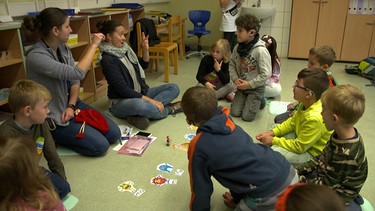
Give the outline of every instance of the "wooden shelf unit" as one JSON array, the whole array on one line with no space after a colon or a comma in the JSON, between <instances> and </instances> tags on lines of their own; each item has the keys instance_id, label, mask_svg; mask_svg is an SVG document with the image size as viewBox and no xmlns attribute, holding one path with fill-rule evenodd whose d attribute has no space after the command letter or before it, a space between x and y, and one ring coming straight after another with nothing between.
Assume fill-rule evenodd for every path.
<instances>
[{"instance_id":1,"label":"wooden shelf unit","mask_svg":"<svg viewBox=\"0 0 375 211\"><path fill-rule=\"evenodd\" d=\"M6 54L2 55L0 62L0 89L4 88L8 88L12 86L15 82L21 79L25 79L26 78L24 61L23 50L21 39L20 28L20 24L10 24L6 23L2 24L0 22L0 35L1 39L0 44L0 52L10 52L10 58L7 57ZM0 106L7 104L7 99L0 101Z\"/></svg>"},{"instance_id":2,"label":"wooden shelf unit","mask_svg":"<svg viewBox=\"0 0 375 211\"><path fill-rule=\"evenodd\" d=\"M75 61L79 61L83 56L87 50L91 41L91 33L96 33L97 29L96 25L98 21L109 20L111 19L120 21L124 26L126 30L126 37L129 38L129 34L131 30L129 24L129 14L131 14L134 22L139 19L144 17L144 8L133 10L126 9L122 11L106 11L105 13L92 15L82 15L72 16L70 19L70 25L72 29L72 34L78 34L78 43L69 45ZM0 51L11 51L12 58L8 59L0 59L0 88L9 88L15 81L26 78L26 73L24 51L24 47L22 43L21 30L21 23L16 23L12 24L6 23L0 23L0 37L2 38L0 42ZM108 85L101 69L100 65L95 65L95 61L90 69L87 73L85 78L81 82L81 86L83 89L83 95L79 97L88 104L93 102L103 96L107 95L107 89ZM7 104L7 100L1 100L0 106Z\"/></svg>"},{"instance_id":3,"label":"wooden shelf unit","mask_svg":"<svg viewBox=\"0 0 375 211\"><path fill-rule=\"evenodd\" d=\"M70 25L72 29L72 34L78 34L78 44L69 45L75 61L81 60L87 49L90 42L90 36L89 29L88 20L86 16L74 16L70 18ZM95 82L95 77L93 71L89 70L86 74L85 78L81 82L81 86L84 90L83 95L79 98L87 103L91 103L95 101Z\"/></svg>"}]
</instances>

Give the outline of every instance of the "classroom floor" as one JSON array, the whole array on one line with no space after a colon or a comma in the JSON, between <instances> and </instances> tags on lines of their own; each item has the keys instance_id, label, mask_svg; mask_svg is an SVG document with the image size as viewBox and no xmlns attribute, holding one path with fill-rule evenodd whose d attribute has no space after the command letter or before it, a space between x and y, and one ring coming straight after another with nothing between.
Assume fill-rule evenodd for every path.
<instances>
[{"instance_id":1,"label":"classroom floor","mask_svg":"<svg viewBox=\"0 0 375 211\"><path fill-rule=\"evenodd\" d=\"M189 141L183 136L195 132L186 123L184 114L180 113L175 117L169 116L165 119L152 122L147 131L157 137L156 141L150 145L141 157L118 154L111 149L117 145L111 145L107 155L96 158L80 156L67 152L61 155L72 190L71 194L80 200L72 210L76 211L85 210L183 210L189 210L190 190L187 165L188 161L186 152L181 150L166 146L166 136L170 136L172 145ZM363 137L366 147L369 166L369 174L361 194L375 206L375 195L373 191L375 182L375 170L374 166L375 160L375 143L372 139L375 135L375 131L373 126L375 111L375 87L367 86L370 82L366 79L353 75L346 74L344 70L345 63L336 62L330 69L340 84L350 83L362 89L366 96L366 112L356 126ZM293 101L292 88L298 72L307 65L307 60L290 60L281 58L281 82L283 89L281 96L273 100L288 101ZM179 74L174 76L172 66L170 70L170 82L178 84L181 90L178 100L187 88L196 84L195 75L200 61L200 57L193 57L187 60L179 60ZM238 118L234 118L235 122L242 127L253 137L260 132L267 131L273 123L274 116L269 113L269 100L267 107L259 112L254 122L245 122ZM214 192L211 198L211 210L220 211L231 210L223 204L222 195L226 190L212 178L214 185ZM146 191L139 197L130 192L120 192L117 186L126 181L133 181L135 190L142 189ZM163 84L164 73L162 70L158 72L147 73L147 82L151 87ZM150 183L150 179L160 174L167 179L176 179L178 184L169 184L158 187ZM91 105L105 113L107 98L103 97ZM162 163L167 163L175 167L171 173L157 171L156 166ZM125 120L113 118L120 125L128 125ZM177 169L185 170L181 177L175 174ZM222 99L219 104L225 106L231 105Z\"/></svg>"}]
</instances>

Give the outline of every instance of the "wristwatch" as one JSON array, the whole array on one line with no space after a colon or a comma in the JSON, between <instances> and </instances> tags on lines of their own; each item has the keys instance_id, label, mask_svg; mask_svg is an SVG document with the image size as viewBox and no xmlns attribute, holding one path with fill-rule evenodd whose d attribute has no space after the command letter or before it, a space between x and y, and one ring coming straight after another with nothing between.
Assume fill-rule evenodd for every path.
<instances>
[{"instance_id":1,"label":"wristwatch","mask_svg":"<svg viewBox=\"0 0 375 211\"><path fill-rule=\"evenodd\" d=\"M76 106L73 104L69 104L65 107L68 108L74 109L73 110L74 112L76 110Z\"/></svg>"}]
</instances>

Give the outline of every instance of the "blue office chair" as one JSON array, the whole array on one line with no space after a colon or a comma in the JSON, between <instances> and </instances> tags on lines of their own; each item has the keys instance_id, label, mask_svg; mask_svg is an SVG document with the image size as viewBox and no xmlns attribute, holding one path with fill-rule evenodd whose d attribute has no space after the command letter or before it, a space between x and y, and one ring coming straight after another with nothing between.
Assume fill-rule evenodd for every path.
<instances>
[{"instance_id":1,"label":"blue office chair","mask_svg":"<svg viewBox=\"0 0 375 211\"><path fill-rule=\"evenodd\" d=\"M191 10L193 11L189 11L189 17L190 21L194 24L194 29L190 30L188 30L188 33L198 37L198 44L197 51L191 51L187 53L186 57L188 60L190 56L196 55L200 55L202 59L205 54L209 54L210 53L206 51L202 51L202 47L200 42L200 38L204 35L210 34L211 32L212 31L206 29L205 26L208 21L209 21L211 13L210 11L202 10Z\"/></svg>"}]
</instances>

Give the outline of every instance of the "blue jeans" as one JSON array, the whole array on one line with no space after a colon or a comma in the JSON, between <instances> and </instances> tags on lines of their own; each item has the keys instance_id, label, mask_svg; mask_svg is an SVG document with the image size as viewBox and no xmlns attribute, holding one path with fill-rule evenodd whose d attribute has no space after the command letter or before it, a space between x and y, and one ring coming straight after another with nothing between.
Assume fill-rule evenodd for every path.
<instances>
[{"instance_id":1,"label":"blue jeans","mask_svg":"<svg viewBox=\"0 0 375 211\"><path fill-rule=\"evenodd\" d=\"M161 114L157 107L148 101L144 100L140 98L131 98L129 99L120 99L119 102L109 107L110 112L116 117L125 119L130 116L140 116L145 117L149 119L160 119L164 118L168 116L169 112L166 107ZM147 96L162 103L165 106L174 100L179 94L180 90L176 84L165 84L160 86L149 89L146 95Z\"/></svg>"},{"instance_id":2,"label":"blue jeans","mask_svg":"<svg viewBox=\"0 0 375 211\"><path fill-rule=\"evenodd\" d=\"M76 138L76 135L79 131L83 123L77 123L74 118L70 120L68 126L60 126L56 125L56 130L51 132L55 141L59 144L64 146L80 154L87 156L100 156L105 154L109 148L109 144L115 143L119 140L121 136L121 132L117 124L113 122L110 118L102 114L108 123L109 129L105 134L103 134L93 127L87 124L85 126L84 134L84 138ZM76 108L82 110L92 107L79 100L78 100L76 104Z\"/></svg>"},{"instance_id":3,"label":"blue jeans","mask_svg":"<svg viewBox=\"0 0 375 211\"><path fill-rule=\"evenodd\" d=\"M58 175L48 170L43 167L40 168L43 170L43 171L49 178L60 198L61 199L63 199L70 191L71 193L70 185L67 181Z\"/></svg>"}]
</instances>

